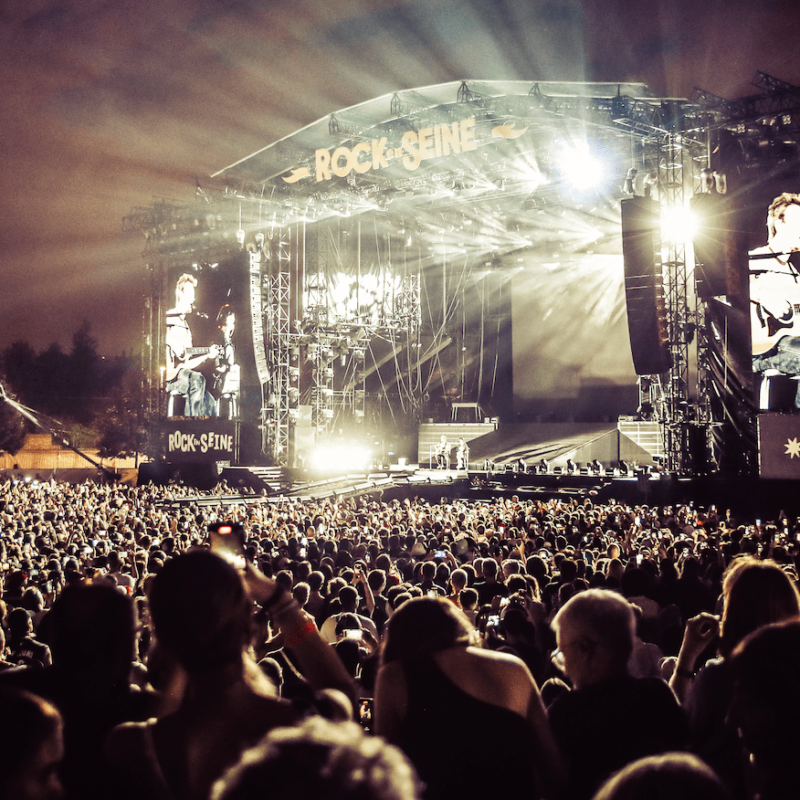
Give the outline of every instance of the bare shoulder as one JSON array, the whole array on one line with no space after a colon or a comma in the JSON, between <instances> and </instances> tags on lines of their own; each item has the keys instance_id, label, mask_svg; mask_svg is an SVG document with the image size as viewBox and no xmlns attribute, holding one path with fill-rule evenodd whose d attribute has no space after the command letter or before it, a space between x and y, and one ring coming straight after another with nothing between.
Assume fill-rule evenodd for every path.
<instances>
[{"instance_id":1,"label":"bare shoulder","mask_svg":"<svg viewBox=\"0 0 800 800\"><path fill-rule=\"evenodd\" d=\"M470 647L465 649L443 651L435 655L436 661L450 679L464 691L476 698L501 706L525 716L533 695L538 694L536 685L530 672L523 662L515 656L477 648Z\"/></svg>"},{"instance_id":2,"label":"bare shoulder","mask_svg":"<svg viewBox=\"0 0 800 800\"><path fill-rule=\"evenodd\" d=\"M530 675L528 668L521 659L514 655L472 647L466 649L470 657L480 662L485 669L489 669L506 674L519 676Z\"/></svg>"}]
</instances>

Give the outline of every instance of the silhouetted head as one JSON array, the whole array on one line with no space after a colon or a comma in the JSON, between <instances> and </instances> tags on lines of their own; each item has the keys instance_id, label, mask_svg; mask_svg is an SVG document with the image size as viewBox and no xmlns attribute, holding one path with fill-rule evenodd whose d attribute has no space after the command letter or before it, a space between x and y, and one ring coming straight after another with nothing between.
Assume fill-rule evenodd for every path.
<instances>
[{"instance_id":1,"label":"silhouetted head","mask_svg":"<svg viewBox=\"0 0 800 800\"><path fill-rule=\"evenodd\" d=\"M607 781L595 796L593 800L676 800L729 800L729 794L713 770L697 757L687 753L668 753L663 755L647 757L633 762Z\"/></svg>"},{"instance_id":2,"label":"silhouetted head","mask_svg":"<svg viewBox=\"0 0 800 800\"><path fill-rule=\"evenodd\" d=\"M747 635L765 625L790 619L800 614L800 596L793 581L776 563L768 560L760 561L748 555L734 561L727 571L723 584L724 607L719 651L724 656L728 656Z\"/></svg>"},{"instance_id":3,"label":"silhouetted head","mask_svg":"<svg viewBox=\"0 0 800 800\"><path fill-rule=\"evenodd\" d=\"M207 550L197 550L179 556L168 562L158 574L153 582L149 597L150 611L159 644L168 650L190 674L207 672L241 661L242 654L250 639L250 604L241 579L234 567Z\"/></svg>"},{"instance_id":4,"label":"silhouetted head","mask_svg":"<svg viewBox=\"0 0 800 800\"><path fill-rule=\"evenodd\" d=\"M56 708L46 701L25 691L2 687L0 691L0 718L4 721L0 728L0 800L56 800L64 794L58 775L58 767L63 757L62 720Z\"/></svg>"},{"instance_id":5,"label":"silhouetted head","mask_svg":"<svg viewBox=\"0 0 800 800\"><path fill-rule=\"evenodd\" d=\"M280 728L273 731L258 745L245 753L237 766L228 771L216 784L212 793L212 800L263 800L266 796L272 800L317 800L324 797L340 800L418 800L419 784L412 766L400 750L376 736L367 736L355 722L334 723L317 716L294 728Z\"/></svg>"},{"instance_id":6,"label":"silhouetted head","mask_svg":"<svg viewBox=\"0 0 800 800\"><path fill-rule=\"evenodd\" d=\"M134 655L135 638L134 611L131 599L106 583L89 584L81 583L68 586L60 593L51 610L53 664L59 668L77 672L87 672L114 682L121 680L127 682Z\"/></svg>"}]
</instances>

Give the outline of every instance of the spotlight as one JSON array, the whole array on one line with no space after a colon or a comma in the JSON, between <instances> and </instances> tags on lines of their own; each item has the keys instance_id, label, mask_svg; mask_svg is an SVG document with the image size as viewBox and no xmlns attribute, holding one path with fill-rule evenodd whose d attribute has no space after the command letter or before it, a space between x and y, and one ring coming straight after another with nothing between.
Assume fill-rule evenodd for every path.
<instances>
[{"instance_id":1,"label":"spotlight","mask_svg":"<svg viewBox=\"0 0 800 800\"><path fill-rule=\"evenodd\" d=\"M368 468L372 460L372 455L370 449L362 445L331 445L317 448L311 455L310 462L312 467L318 469L336 471L334 470L362 471Z\"/></svg>"},{"instance_id":2,"label":"spotlight","mask_svg":"<svg viewBox=\"0 0 800 800\"><path fill-rule=\"evenodd\" d=\"M546 459L542 458L536 467L537 473L543 474L547 474L549 470L549 465Z\"/></svg>"},{"instance_id":3,"label":"spotlight","mask_svg":"<svg viewBox=\"0 0 800 800\"><path fill-rule=\"evenodd\" d=\"M618 467L621 476L627 476L629 473L629 468L627 464L624 460L620 460Z\"/></svg>"},{"instance_id":4,"label":"spotlight","mask_svg":"<svg viewBox=\"0 0 800 800\"><path fill-rule=\"evenodd\" d=\"M568 474L572 475L578 470L575 463L572 459L568 458L566 463L566 467Z\"/></svg>"},{"instance_id":5,"label":"spotlight","mask_svg":"<svg viewBox=\"0 0 800 800\"><path fill-rule=\"evenodd\" d=\"M602 163L590 153L586 147L568 149L561 168L564 175L578 190L587 190L596 187L604 177L604 169Z\"/></svg>"},{"instance_id":6,"label":"spotlight","mask_svg":"<svg viewBox=\"0 0 800 800\"><path fill-rule=\"evenodd\" d=\"M591 467L592 471L595 475L600 475L603 469L601 464L598 459L594 459L591 463Z\"/></svg>"},{"instance_id":7,"label":"spotlight","mask_svg":"<svg viewBox=\"0 0 800 800\"><path fill-rule=\"evenodd\" d=\"M688 208L677 206L662 207L661 220L661 238L663 242L677 244L692 240L698 226L696 217Z\"/></svg>"}]
</instances>

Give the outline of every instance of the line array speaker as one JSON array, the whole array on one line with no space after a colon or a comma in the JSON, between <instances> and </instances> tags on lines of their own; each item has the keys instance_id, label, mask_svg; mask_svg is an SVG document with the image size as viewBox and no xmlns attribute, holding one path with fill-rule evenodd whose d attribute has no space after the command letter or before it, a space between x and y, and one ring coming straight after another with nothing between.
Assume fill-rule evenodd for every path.
<instances>
[{"instance_id":1,"label":"line array speaker","mask_svg":"<svg viewBox=\"0 0 800 800\"><path fill-rule=\"evenodd\" d=\"M632 357L636 375L660 374L668 371L672 366L659 246L659 205L652 199L638 196L621 200L622 216L622 239L627 313Z\"/></svg>"}]
</instances>

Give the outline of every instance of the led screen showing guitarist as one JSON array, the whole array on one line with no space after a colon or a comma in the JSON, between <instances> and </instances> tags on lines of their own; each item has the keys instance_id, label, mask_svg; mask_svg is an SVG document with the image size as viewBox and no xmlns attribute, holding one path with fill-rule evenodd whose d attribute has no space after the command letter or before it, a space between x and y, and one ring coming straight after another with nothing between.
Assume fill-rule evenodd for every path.
<instances>
[{"instance_id":1,"label":"led screen showing guitarist","mask_svg":"<svg viewBox=\"0 0 800 800\"><path fill-rule=\"evenodd\" d=\"M239 401L241 381L241 367L237 360L234 336L236 332L236 314L229 304L224 304L217 315L217 325L222 334L223 343L218 349L214 378L214 391L219 395L218 408L223 400L228 401L228 418L235 417Z\"/></svg>"},{"instance_id":2,"label":"led screen showing guitarist","mask_svg":"<svg viewBox=\"0 0 800 800\"><path fill-rule=\"evenodd\" d=\"M792 253L800 251L800 195L784 193L774 199L769 208L767 218L768 244L750 252L750 293L753 370L758 373L773 369L790 376L800 375L800 275L791 260ZM794 407L800 409L800 381Z\"/></svg>"},{"instance_id":3,"label":"led screen showing guitarist","mask_svg":"<svg viewBox=\"0 0 800 800\"><path fill-rule=\"evenodd\" d=\"M216 401L206 390L206 379L197 369L203 362L217 357L218 353L216 346L195 349L192 345L192 334L187 317L193 311L196 295L197 279L192 275L184 273L178 280L176 286L176 306L166 312L166 387L169 394L183 395L185 399L184 416L213 416L216 410Z\"/></svg>"}]
</instances>

